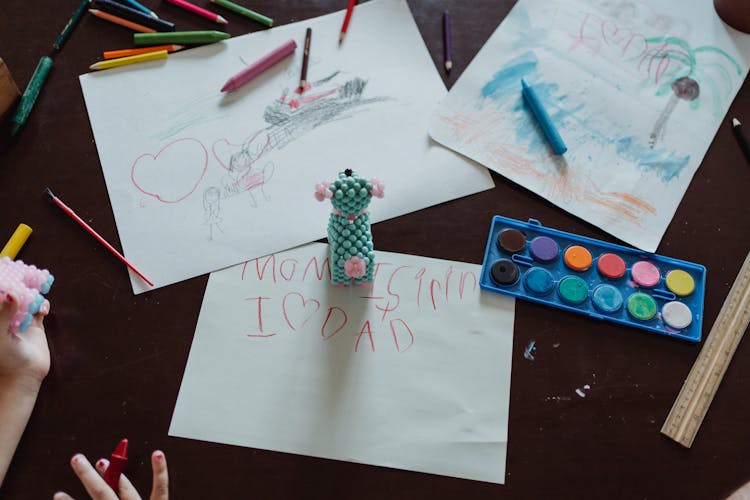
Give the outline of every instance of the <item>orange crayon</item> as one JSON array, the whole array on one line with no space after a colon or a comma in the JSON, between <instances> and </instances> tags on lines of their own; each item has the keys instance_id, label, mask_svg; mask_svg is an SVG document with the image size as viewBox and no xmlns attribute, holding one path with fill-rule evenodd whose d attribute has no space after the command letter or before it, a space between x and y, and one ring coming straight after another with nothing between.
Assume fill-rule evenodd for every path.
<instances>
[{"instance_id":1,"label":"orange crayon","mask_svg":"<svg viewBox=\"0 0 750 500\"><path fill-rule=\"evenodd\" d=\"M152 52L155 52L165 50L170 53L181 50L186 47L184 45L170 44L169 45L153 46L149 47L126 49L107 51L103 52L103 59L111 59L136 55Z\"/></svg>"}]
</instances>

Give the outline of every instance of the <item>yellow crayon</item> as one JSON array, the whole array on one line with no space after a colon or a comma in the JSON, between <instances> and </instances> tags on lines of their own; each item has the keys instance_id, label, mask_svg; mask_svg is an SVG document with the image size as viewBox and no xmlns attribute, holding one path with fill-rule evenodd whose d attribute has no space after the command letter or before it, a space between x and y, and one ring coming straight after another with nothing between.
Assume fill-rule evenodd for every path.
<instances>
[{"instance_id":1,"label":"yellow crayon","mask_svg":"<svg viewBox=\"0 0 750 500\"><path fill-rule=\"evenodd\" d=\"M152 52L119 58L100 61L91 65L89 68L93 70L101 70L137 63L166 58L168 54L168 50L160 50L162 51Z\"/></svg>"},{"instance_id":2,"label":"yellow crayon","mask_svg":"<svg viewBox=\"0 0 750 500\"><path fill-rule=\"evenodd\" d=\"M20 223L9 240L0 252L0 258L8 256L10 259L14 259L20 251L32 232L32 228L25 224Z\"/></svg>"}]
</instances>

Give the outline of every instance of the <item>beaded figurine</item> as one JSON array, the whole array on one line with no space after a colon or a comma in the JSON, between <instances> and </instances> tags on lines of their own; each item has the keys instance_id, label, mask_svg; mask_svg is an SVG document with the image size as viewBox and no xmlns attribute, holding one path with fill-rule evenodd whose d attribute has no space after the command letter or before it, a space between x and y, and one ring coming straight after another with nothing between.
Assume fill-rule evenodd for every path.
<instances>
[{"instance_id":1,"label":"beaded figurine","mask_svg":"<svg viewBox=\"0 0 750 500\"><path fill-rule=\"evenodd\" d=\"M11 294L18 303L16 314L10 319L10 332L17 333L26 331L30 325L34 315L38 313L45 300L43 296L51 289L54 278L47 270L41 270L32 265L28 265L19 260L12 260L8 257L1 257L0 262L0 294Z\"/></svg>"},{"instance_id":2,"label":"beaded figurine","mask_svg":"<svg viewBox=\"0 0 750 500\"><path fill-rule=\"evenodd\" d=\"M315 197L319 202L329 198L333 206L328 225L328 239L330 250L331 272L332 283L338 285L372 283L375 264L369 212L367 208L373 196L380 198L384 197L384 184L376 179L366 180L349 168L338 174L338 179L333 182L324 181L315 186Z\"/></svg>"}]
</instances>

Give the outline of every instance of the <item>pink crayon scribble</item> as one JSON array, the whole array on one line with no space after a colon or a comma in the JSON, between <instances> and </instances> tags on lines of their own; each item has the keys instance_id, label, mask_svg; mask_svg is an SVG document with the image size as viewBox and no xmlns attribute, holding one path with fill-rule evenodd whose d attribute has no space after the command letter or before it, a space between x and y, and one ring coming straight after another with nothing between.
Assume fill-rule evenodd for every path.
<instances>
[{"instance_id":1,"label":"pink crayon scribble","mask_svg":"<svg viewBox=\"0 0 750 500\"><path fill-rule=\"evenodd\" d=\"M320 309L320 302L314 298L307 299L301 294L297 292L291 292L286 294L282 300L282 310L285 321L292 331L296 332L297 329L294 323L290 320L290 316L300 318L304 318L298 326L303 327ZM292 297L298 298L301 305L291 306L287 302ZM308 306L314 306L314 310L308 311Z\"/></svg>"},{"instance_id":2,"label":"pink crayon scribble","mask_svg":"<svg viewBox=\"0 0 750 500\"><path fill-rule=\"evenodd\" d=\"M390 328L396 348L399 353L402 353L406 351L413 345L414 341L414 335L411 329L406 322L402 319L398 318L390 321ZM407 346L402 348L399 343L396 328L396 323L399 323L405 330L408 334L410 340Z\"/></svg>"},{"instance_id":3,"label":"pink crayon scribble","mask_svg":"<svg viewBox=\"0 0 750 500\"><path fill-rule=\"evenodd\" d=\"M202 143L196 139L184 138L170 142L155 154L145 153L136 158L131 167L131 181L139 191L164 203L178 203L192 194L197 188L206 173L208 162L208 152Z\"/></svg>"},{"instance_id":4,"label":"pink crayon scribble","mask_svg":"<svg viewBox=\"0 0 750 500\"><path fill-rule=\"evenodd\" d=\"M348 321L348 316L344 310L336 306L328 307L328 311L325 319L321 327L321 335L324 340L328 340L332 338L344 328ZM332 333L326 335L327 326L333 315L334 311L338 311L342 316L341 321L339 326L334 329Z\"/></svg>"},{"instance_id":5,"label":"pink crayon scribble","mask_svg":"<svg viewBox=\"0 0 750 500\"><path fill-rule=\"evenodd\" d=\"M270 137L266 130L260 130L248 138L240 144L231 142L226 139L220 139L214 142L212 146L212 153L215 158L222 168L230 172L244 171L248 169L264 154L270 143Z\"/></svg>"},{"instance_id":6,"label":"pink crayon scribble","mask_svg":"<svg viewBox=\"0 0 750 500\"><path fill-rule=\"evenodd\" d=\"M262 300L270 300L270 297L249 297L244 300L251 301L257 301L257 314L259 330L259 333L251 333L245 334L249 337L257 337L264 338L271 337L276 335L276 333L265 333L263 329Z\"/></svg>"},{"instance_id":7,"label":"pink crayon scribble","mask_svg":"<svg viewBox=\"0 0 750 500\"><path fill-rule=\"evenodd\" d=\"M366 320L356 339L354 352L358 352L359 343L363 335L367 334L370 344L371 351L375 353L375 347L369 320Z\"/></svg>"}]
</instances>

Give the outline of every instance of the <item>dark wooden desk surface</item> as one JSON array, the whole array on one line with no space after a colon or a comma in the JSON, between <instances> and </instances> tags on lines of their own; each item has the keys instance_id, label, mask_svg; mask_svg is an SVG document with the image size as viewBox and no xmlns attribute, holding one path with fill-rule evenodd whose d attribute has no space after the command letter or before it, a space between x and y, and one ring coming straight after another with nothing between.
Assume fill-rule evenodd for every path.
<instances>
[{"instance_id":1,"label":"dark wooden desk surface","mask_svg":"<svg viewBox=\"0 0 750 500\"><path fill-rule=\"evenodd\" d=\"M149 452L159 447L167 452L173 498L319 498L332 499L465 498L720 498L750 478L750 339L741 344L691 450L686 450L658 432L701 346L675 341L525 302L517 302L510 410L507 485L501 486L410 472L167 437L167 433L207 280L205 276L134 297L124 267L61 212L43 199L41 192L48 185L118 248L119 241L78 79L104 50L131 46L129 31L86 15L55 61L55 66L26 126L12 142L4 128L0 142L0 239L6 239L21 220L36 230L19 257L52 270L58 279L51 295L52 313L46 322L53 363L0 495L8 499L49 498L60 488L82 499L85 495L67 462L79 450L93 459L107 455L122 436L130 438L131 458L126 471L144 493L150 486ZM750 216L746 197L750 189L750 169L730 133L732 115L750 121L750 85L740 91L663 238L658 253L703 264L708 268L704 328L706 335L750 246ZM374 236L378 249L480 263L492 214L524 219L532 216L552 227L614 242L612 237L495 174L495 189L375 225ZM22 89L79 0L4 0L0 17L0 53ZM509 10L513 1L408 1L437 67L443 67L441 11L452 11L455 68L446 82L450 87ZM258 0L251 4L281 25L345 8L346 1ZM208 29L206 22L161 0L142 1L184 29ZM260 29L260 25L233 17L227 29L233 36ZM536 361L524 360L523 349L533 338L537 344ZM584 399L576 396L574 390L588 383L592 387Z\"/></svg>"}]
</instances>

